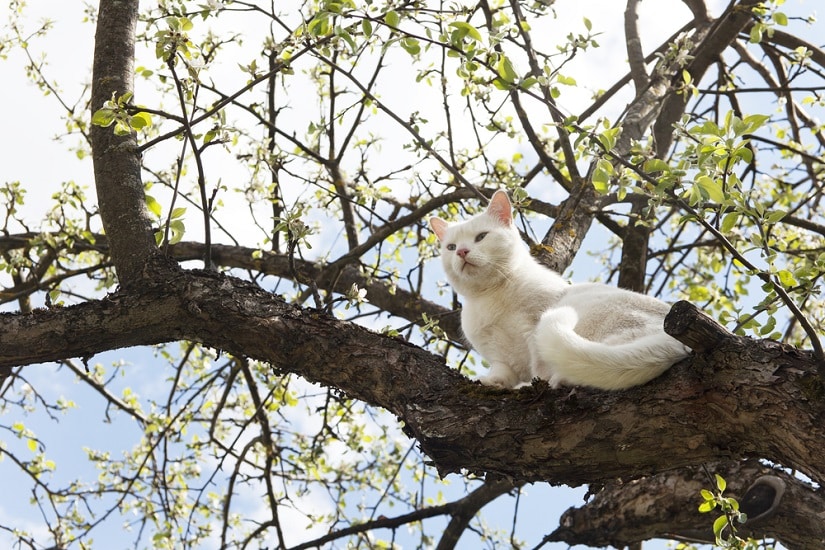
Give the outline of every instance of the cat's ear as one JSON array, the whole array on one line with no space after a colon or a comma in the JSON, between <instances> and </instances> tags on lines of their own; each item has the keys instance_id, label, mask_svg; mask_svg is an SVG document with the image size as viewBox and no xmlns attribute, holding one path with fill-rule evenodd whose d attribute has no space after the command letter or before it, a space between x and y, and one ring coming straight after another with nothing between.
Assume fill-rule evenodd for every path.
<instances>
[{"instance_id":1,"label":"cat's ear","mask_svg":"<svg viewBox=\"0 0 825 550\"><path fill-rule=\"evenodd\" d=\"M442 219L437 217L431 217L429 220L429 224L431 228L436 235L439 240L443 240L443 239L448 227L448 223Z\"/></svg>"},{"instance_id":2,"label":"cat's ear","mask_svg":"<svg viewBox=\"0 0 825 550\"><path fill-rule=\"evenodd\" d=\"M495 192L491 199L486 211L486 214L491 216L504 226L510 226L512 223L512 206L506 192L501 190Z\"/></svg>"}]
</instances>

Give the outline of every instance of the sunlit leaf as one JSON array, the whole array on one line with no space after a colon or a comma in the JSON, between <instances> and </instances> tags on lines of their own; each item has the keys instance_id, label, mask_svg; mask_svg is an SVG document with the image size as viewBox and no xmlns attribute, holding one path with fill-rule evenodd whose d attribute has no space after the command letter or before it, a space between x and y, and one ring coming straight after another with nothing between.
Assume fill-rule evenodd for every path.
<instances>
[{"instance_id":1,"label":"sunlit leaf","mask_svg":"<svg viewBox=\"0 0 825 550\"><path fill-rule=\"evenodd\" d=\"M147 194L145 199L147 207L151 213L160 218L162 212L162 208L159 202L152 196Z\"/></svg>"},{"instance_id":2,"label":"sunlit leaf","mask_svg":"<svg viewBox=\"0 0 825 550\"><path fill-rule=\"evenodd\" d=\"M514 83L518 77L509 58L503 54L499 56L498 61L496 65L496 69L499 76L502 80L508 83Z\"/></svg>"},{"instance_id":3,"label":"sunlit leaf","mask_svg":"<svg viewBox=\"0 0 825 550\"><path fill-rule=\"evenodd\" d=\"M715 474L715 479L717 488L720 492L724 492L726 489L726 482L724 478L720 475L719 474Z\"/></svg>"},{"instance_id":4,"label":"sunlit leaf","mask_svg":"<svg viewBox=\"0 0 825 550\"><path fill-rule=\"evenodd\" d=\"M723 529L728 525L727 516L722 515L715 520L713 524L713 530L714 534L717 538L721 536Z\"/></svg>"},{"instance_id":5,"label":"sunlit leaf","mask_svg":"<svg viewBox=\"0 0 825 550\"><path fill-rule=\"evenodd\" d=\"M777 272L777 276L780 282L784 287L788 288L792 288L797 286L798 282L794 276L790 271L786 270L781 270Z\"/></svg>"},{"instance_id":6,"label":"sunlit leaf","mask_svg":"<svg viewBox=\"0 0 825 550\"><path fill-rule=\"evenodd\" d=\"M384 20L386 24L393 28L397 28L400 22L400 16L395 10L391 10L386 13Z\"/></svg>"},{"instance_id":7,"label":"sunlit leaf","mask_svg":"<svg viewBox=\"0 0 825 550\"><path fill-rule=\"evenodd\" d=\"M103 127L108 127L114 122L115 118L115 113L110 109L104 108L96 110L92 117L92 124Z\"/></svg>"},{"instance_id":8,"label":"sunlit leaf","mask_svg":"<svg viewBox=\"0 0 825 550\"><path fill-rule=\"evenodd\" d=\"M152 118L150 114L146 112L140 112L133 115L130 119L130 124L134 129L139 130L148 127L152 125Z\"/></svg>"},{"instance_id":9,"label":"sunlit leaf","mask_svg":"<svg viewBox=\"0 0 825 550\"><path fill-rule=\"evenodd\" d=\"M707 195L711 200L717 203L722 203L725 199L725 195L723 191L721 182L703 174L697 179L697 183L699 186Z\"/></svg>"},{"instance_id":10,"label":"sunlit leaf","mask_svg":"<svg viewBox=\"0 0 825 550\"><path fill-rule=\"evenodd\" d=\"M460 21L450 22L450 26L460 30L467 36L475 41L482 42L482 36L478 30L472 25L466 22Z\"/></svg>"}]
</instances>

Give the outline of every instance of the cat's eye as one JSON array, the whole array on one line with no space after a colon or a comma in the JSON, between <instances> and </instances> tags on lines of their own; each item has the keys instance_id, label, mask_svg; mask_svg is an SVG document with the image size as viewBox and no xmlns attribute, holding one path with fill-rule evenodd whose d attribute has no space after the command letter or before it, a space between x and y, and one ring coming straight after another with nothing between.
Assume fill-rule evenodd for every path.
<instances>
[{"instance_id":1,"label":"cat's eye","mask_svg":"<svg viewBox=\"0 0 825 550\"><path fill-rule=\"evenodd\" d=\"M446 247L447 250L452 251L456 250L456 244L454 244L450 243L452 244L447 244Z\"/></svg>"},{"instance_id":2,"label":"cat's eye","mask_svg":"<svg viewBox=\"0 0 825 550\"><path fill-rule=\"evenodd\" d=\"M475 242L479 242L484 239L487 235L489 233L485 232L480 232L475 238Z\"/></svg>"}]
</instances>

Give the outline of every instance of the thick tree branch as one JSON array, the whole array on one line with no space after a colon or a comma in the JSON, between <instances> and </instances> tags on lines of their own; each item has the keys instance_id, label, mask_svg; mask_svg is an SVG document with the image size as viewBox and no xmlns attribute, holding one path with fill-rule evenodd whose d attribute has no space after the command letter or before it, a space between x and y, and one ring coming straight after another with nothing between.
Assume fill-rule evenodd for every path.
<instances>
[{"instance_id":1,"label":"thick tree branch","mask_svg":"<svg viewBox=\"0 0 825 550\"><path fill-rule=\"evenodd\" d=\"M112 257L121 285L128 285L141 278L147 261L158 254L151 223L145 203L145 196L140 174L140 159L135 135L116 136L111 127L93 126L90 133L92 142L96 188L103 226L109 238ZM91 103L92 112L102 107L105 101L133 92L135 27L138 15L138 0L101 0L96 31Z\"/></svg>"},{"instance_id":2,"label":"thick tree branch","mask_svg":"<svg viewBox=\"0 0 825 550\"><path fill-rule=\"evenodd\" d=\"M649 82L649 77L646 70L646 65L638 27L638 8L640 0L627 0L624 15L625 40L631 76L635 86L637 94L642 92Z\"/></svg>"},{"instance_id":3,"label":"thick tree branch","mask_svg":"<svg viewBox=\"0 0 825 550\"><path fill-rule=\"evenodd\" d=\"M457 544L462 535L466 530L469 523L483 507L500 496L514 489L513 483L505 479L488 480L480 487L454 503L451 510L451 519L439 540L436 550L452 550Z\"/></svg>"},{"instance_id":4,"label":"thick tree branch","mask_svg":"<svg viewBox=\"0 0 825 550\"><path fill-rule=\"evenodd\" d=\"M313 382L337 388L352 397L394 412L442 474L459 471L497 474L521 481L541 480L572 485L635 478L655 472L717 460L720 456L765 458L799 470L819 482L825 480L825 429L817 419L823 412L823 389L810 354L772 341L758 341L717 333L719 343L645 386L611 393L581 389L549 390L543 382L519 391L497 390L478 385L445 366L442 359L403 341L389 338L312 310L300 309L248 283L228 277L196 272L170 272L157 283L148 284L138 293L118 294L104 300L56 310L0 315L0 365L5 368L96 353L118 347L188 340L271 363L277 371L293 372ZM685 306L667 326L685 326L674 336L690 343L696 336L693 329L701 314Z\"/></svg>"},{"instance_id":5,"label":"thick tree branch","mask_svg":"<svg viewBox=\"0 0 825 550\"><path fill-rule=\"evenodd\" d=\"M226 245L213 245L212 250L213 261L219 266L252 270L264 274L291 279L294 275L293 268L298 271L305 280L312 280L318 288L344 294L354 285L367 290L367 299L371 305L414 323L424 325L424 314L431 320L436 320L449 339L456 341L462 341L459 311L449 309L398 287L393 288L383 280L368 277L354 265L345 265L337 274L311 262L295 258L292 263L287 255L264 252L259 255L258 250L245 247ZM202 257L203 244L192 242L181 242L169 247L173 257L179 261L193 260Z\"/></svg>"},{"instance_id":6,"label":"thick tree branch","mask_svg":"<svg viewBox=\"0 0 825 550\"><path fill-rule=\"evenodd\" d=\"M751 9L760 0L743 0L731 4L730 8L716 20L711 23L706 21L698 24L692 40L696 45L689 51L693 58L685 68L696 83L700 81L712 63L716 62L724 50L731 45L741 31L752 19ZM653 135L659 155L664 155L670 148L673 138L673 126L683 114L690 94L669 94L662 104L660 113L653 127Z\"/></svg>"},{"instance_id":7,"label":"thick tree branch","mask_svg":"<svg viewBox=\"0 0 825 550\"><path fill-rule=\"evenodd\" d=\"M711 463L705 467L685 469L623 483L619 481L607 484L584 506L570 509L562 516L559 527L546 540L595 546L610 545L619 548L648 539L665 536L687 541L705 543L714 541L711 525L720 512L705 514L698 512L698 505L702 500L699 494L702 489L714 490L714 481L706 473L718 473L728 481L725 495L737 498L743 511L748 513L749 521L736 527L741 537L775 537L787 548L804 550L823 547L825 543L825 525L820 517L825 504L825 496L807 483L780 470L768 468L757 461ZM775 507L772 498L763 498L767 481L779 480L782 490L778 498Z\"/></svg>"},{"instance_id":8,"label":"thick tree branch","mask_svg":"<svg viewBox=\"0 0 825 550\"><path fill-rule=\"evenodd\" d=\"M791 51L801 47L805 48L810 55L810 60L821 67L825 68L825 49L809 42L800 37L778 29L774 29L772 35L766 38L767 41L776 45L784 47Z\"/></svg>"},{"instance_id":9,"label":"thick tree branch","mask_svg":"<svg viewBox=\"0 0 825 550\"><path fill-rule=\"evenodd\" d=\"M704 0L683 0L683 2L691 11L693 15L696 22L704 22L709 19L709 15L707 7Z\"/></svg>"}]
</instances>

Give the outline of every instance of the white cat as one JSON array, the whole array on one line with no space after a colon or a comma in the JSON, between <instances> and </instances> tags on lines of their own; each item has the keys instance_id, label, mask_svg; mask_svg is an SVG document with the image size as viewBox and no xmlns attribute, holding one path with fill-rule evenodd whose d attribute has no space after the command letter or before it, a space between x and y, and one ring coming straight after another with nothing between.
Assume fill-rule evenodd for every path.
<instances>
[{"instance_id":1,"label":"white cat","mask_svg":"<svg viewBox=\"0 0 825 550\"><path fill-rule=\"evenodd\" d=\"M674 363L688 355L689 349L663 331L663 319L670 309L668 305L652 297L606 285L593 283L569 284L560 275L538 263L523 244L512 218L512 206L505 192L499 191L494 194L486 211L462 223L450 224L437 217L430 218L430 225L440 241L443 265L450 283L463 300L461 319L463 332L474 348L481 353L491 366L489 374L479 379L485 384L507 387L526 385L535 377L546 380L554 387L564 384L587 386L609 390L622 389L643 384L663 373Z\"/></svg>"}]
</instances>

